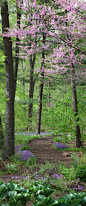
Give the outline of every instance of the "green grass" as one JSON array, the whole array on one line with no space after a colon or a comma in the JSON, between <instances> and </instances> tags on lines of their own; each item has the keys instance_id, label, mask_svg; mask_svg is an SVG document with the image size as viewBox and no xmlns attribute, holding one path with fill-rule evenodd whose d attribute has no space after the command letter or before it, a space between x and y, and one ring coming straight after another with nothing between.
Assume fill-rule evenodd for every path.
<instances>
[{"instance_id":1,"label":"green grass","mask_svg":"<svg viewBox=\"0 0 86 206\"><path fill-rule=\"evenodd\" d=\"M43 135L27 135L19 134L15 134L15 144L17 145L22 144L20 145L24 145L30 142L31 140L43 137ZM53 134L49 134L46 136L52 136L53 138ZM26 132L25 131L25 133L26 133ZM45 136L45 135L44 134L44 136Z\"/></svg>"},{"instance_id":2,"label":"green grass","mask_svg":"<svg viewBox=\"0 0 86 206\"><path fill-rule=\"evenodd\" d=\"M8 163L4 166L6 166L7 172L9 174L15 173L19 172L18 165L15 163Z\"/></svg>"},{"instance_id":3,"label":"green grass","mask_svg":"<svg viewBox=\"0 0 86 206\"><path fill-rule=\"evenodd\" d=\"M19 144L24 145L25 145L31 141L31 140L36 139L42 137L42 135L27 135L19 134L15 134L15 144L17 145L21 145Z\"/></svg>"},{"instance_id":4,"label":"green grass","mask_svg":"<svg viewBox=\"0 0 86 206\"><path fill-rule=\"evenodd\" d=\"M54 145L52 145L53 148L60 151L65 151L78 152L83 152L83 154L86 150L86 149L82 147L80 148L73 147L65 148L59 148ZM63 143L62 141L61 143Z\"/></svg>"}]
</instances>

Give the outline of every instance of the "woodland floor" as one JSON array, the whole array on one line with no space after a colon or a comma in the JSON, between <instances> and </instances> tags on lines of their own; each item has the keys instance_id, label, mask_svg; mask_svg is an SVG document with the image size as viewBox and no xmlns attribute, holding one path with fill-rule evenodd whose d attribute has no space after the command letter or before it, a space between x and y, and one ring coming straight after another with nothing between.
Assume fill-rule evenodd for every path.
<instances>
[{"instance_id":1,"label":"woodland floor","mask_svg":"<svg viewBox=\"0 0 86 206\"><path fill-rule=\"evenodd\" d=\"M63 151L59 151L55 150L52 146L53 142L53 138L50 136L44 136L37 139L33 139L35 140L29 141L31 142L27 144L31 149L31 150L36 157L37 161L36 159L36 163L38 166L38 168L40 168L40 164L44 164L44 166L47 160L49 163L53 163L57 164L58 162L59 161L60 161L67 165L70 165L71 158L69 154L67 157ZM3 173L5 174L0 176L0 180L5 181L3 182L8 182L11 180L11 176L14 174L6 174L7 172L5 166L6 164L11 163L11 162L7 160L5 161L1 161L0 159L0 171L5 172ZM20 166L21 171L21 175L23 173L25 169L29 170L29 167L25 168L23 167L25 166ZM33 169L33 171L31 173L35 171ZM54 172L53 170L52 172ZM68 152L67 153L68 155Z\"/></svg>"},{"instance_id":2,"label":"woodland floor","mask_svg":"<svg viewBox=\"0 0 86 206\"><path fill-rule=\"evenodd\" d=\"M22 175L25 171L26 169L26 173L31 173L29 174L33 175L33 173L39 170L41 165L42 164L46 165L46 161L50 162L48 163L58 164L58 162L62 162L64 164L69 166L71 162L72 159L71 154L73 152L55 150L52 146L53 142L53 137L51 136L44 136L37 139L35 139L31 141L27 144L31 149L31 150L36 157L36 163L37 167L30 171L30 169L29 167L25 168L24 166L20 165L19 168L21 172L21 174ZM20 173L12 174L7 174L6 168L5 167L4 162L0 161L0 171L3 171L4 173L4 175L1 175L0 178L1 181L8 182L11 180L11 176L15 176L15 179L12 180L16 180L16 175L20 176L19 175ZM47 172L49 176L53 175L54 173L58 173L58 165L57 168L54 169L48 172L47 170ZM76 152L79 157L81 154L81 152ZM10 163L9 161L5 161L5 164ZM75 146L74 143L71 143L71 146ZM86 143L85 141L84 147L86 147ZM69 145L70 147L70 144Z\"/></svg>"},{"instance_id":3,"label":"woodland floor","mask_svg":"<svg viewBox=\"0 0 86 206\"><path fill-rule=\"evenodd\" d=\"M27 144L31 149L31 150L36 157L37 161L36 159L36 163L38 166L38 168L40 168L40 164L44 164L45 165L47 160L50 163L58 164L59 161L60 163L60 160L63 164L68 165L70 165L72 158L72 156L71 158L73 152L68 152L67 150L67 152L56 150L52 147L53 141L53 137L55 136L51 137L53 136L45 136L41 137L37 139L32 140ZM5 166L7 163L10 163L10 161L5 161L5 162L0 160L0 171L3 171L4 172L4 175L0 176L0 180L4 180L2 181L7 182L9 181L11 176L13 175L11 174L6 174L5 176L6 171ZM26 167L20 166L21 171L21 175L24 172L25 168ZM75 147L74 143L70 143L72 144L67 144L67 146L73 146ZM81 156L81 152L76 152L78 156ZM85 141L84 147L86 147L86 143ZM29 170L29 167L27 167L27 170ZM54 172L53 170L52 173ZM34 172L33 170L32 172Z\"/></svg>"}]
</instances>

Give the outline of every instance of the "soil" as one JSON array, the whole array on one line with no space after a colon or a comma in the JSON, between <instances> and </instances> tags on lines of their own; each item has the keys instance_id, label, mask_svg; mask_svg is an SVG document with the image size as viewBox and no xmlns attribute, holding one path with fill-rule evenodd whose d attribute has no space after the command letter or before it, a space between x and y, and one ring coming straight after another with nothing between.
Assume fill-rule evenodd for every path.
<instances>
[{"instance_id":1,"label":"soil","mask_svg":"<svg viewBox=\"0 0 86 206\"><path fill-rule=\"evenodd\" d=\"M53 138L51 136L49 137L50 136L44 137L46 136L36 139L33 140L27 145L30 146L33 152L37 159L37 163L39 164L43 163L41 164L45 164L45 161L50 161L48 162L57 164L59 162L57 161L61 161L65 164L66 162L66 164L70 164L70 159L71 159L70 157L66 158L66 156L65 156L63 151L57 150L55 150L52 146L53 142Z\"/></svg>"}]
</instances>

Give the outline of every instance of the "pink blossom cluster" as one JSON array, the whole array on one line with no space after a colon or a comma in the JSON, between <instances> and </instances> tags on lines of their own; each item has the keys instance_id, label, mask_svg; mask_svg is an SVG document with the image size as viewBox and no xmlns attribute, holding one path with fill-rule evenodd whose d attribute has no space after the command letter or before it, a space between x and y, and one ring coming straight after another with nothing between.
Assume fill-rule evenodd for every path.
<instances>
[{"instance_id":1,"label":"pink blossom cluster","mask_svg":"<svg viewBox=\"0 0 86 206\"><path fill-rule=\"evenodd\" d=\"M20 1L14 0L16 1L18 6L21 7L22 11L25 11L23 15L22 14L21 25L19 29L17 24L12 30L8 29L7 33L2 34L3 36L8 37L18 37L20 40L20 44L18 45L20 49L20 54L18 55L22 58L28 59L28 57L32 54L39 54L44 48L45 52L45 58L44 60L47 64L47 67L45 68L45 72L55 74L61 73L59 74L65 73L68 71L72 71L73 64L74 65L76 73L75 77L80 77L81 75L84 80L86 77L86 71L85 66L83 62L86 58L85 39L86 41L86 1L84 0L83 1L77 0L57 0L53 2L52 3L52 7L48 5L49 6L43 5L38 5L35 0L25 0L23 4L21 0ZM45 42L43 41L43 37L45 34ZM52 69L50 69L50 66L48 67L50 64ZM55 9L55 6L57 6L57 9ZM46 56L46 52L48 53ZM64 14L59 14L62 13Z\"/></svg>"}]
</instances>

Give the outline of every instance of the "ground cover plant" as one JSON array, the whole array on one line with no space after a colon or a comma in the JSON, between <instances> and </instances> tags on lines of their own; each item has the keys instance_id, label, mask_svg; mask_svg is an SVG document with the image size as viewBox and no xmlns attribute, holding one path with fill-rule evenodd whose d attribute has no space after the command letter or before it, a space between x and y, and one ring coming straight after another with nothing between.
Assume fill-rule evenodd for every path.
<instances>
[{"instance_id":1,"label":"ground cover plant","mask_svg":"<svg viewBox=\"0 0 86 206\"><path fill-rule=\"evenodd\" d=\"M75 205L79 205L79 200L76 200L76 194L75 196L72 195L76 193L78 195L81 191L84 195L85 192L85 194L82 199L84 198L85 200L86 193L86 189L85 178L82 182L82 179L78 176L76 171L77 171L78 166L86 162L86 154L83 149L81 157L77 156L80 151L71 151L71 161L69 159L69 163L70 164L66 165L61 161L57 161L56 163L51 163L48 161L43 162L45 163L37 163L37 158L33 161L29 162L27 158L25 158L22 160L15 157L10 160L7 164L5 162L5 166L6 170L1 169L4 171L3 177L3 181L5 176L5 175L10 174L10 177L9 182L11 178L11 180L16 184L16 183L22 187L27 190L35 185L36 189L36 191L39 190L37 185L41 185L41 189L42 191L45 186L45 185L49 185L49 188L52 189L53 193L50 198L50 194L47 198L45 195L41 194L39 198L38 195L36 200L34 196L34 198L30 200L33 206L34 205L40 205L40 204L44 205L48 205L48 202L51 206L56 204L55 200L57 201L58 199L58 205L59 205L63 206L60 204L63 202L63 200L65 205L72 204L72 201ZM18 153L18 151L22 152L25 151L32 152L34 155L34 147L32 147L30 141L27 145L25 140L24 142L24 135L22 135L22 139L23 145L21 143L21 139L16 136L18 147L16 144L15 148ZM40 146L41 142L44 137L35 136L34 140L31 141L36 149L36 140L39 141L38 143L40 150L44 147L41 144L41 149ZM62 146L57 152L57 157L59 157L59 153L58 152L62 151L61 156L65 152L70 152L69 150L69 146L64 149L63 146L68 144L66 142L65 144L61 142ZM54 137L50 135L50 137L45 137L44 144L44 145L48 144L48 149L49 147L49 138L53 140L53 142L55 137ZM65 197L65 198L61 199L61 203L59 199L57 198L63 197L64 195ZM70 194L70 198L66 197L66 194ZM26 135L27 140L30 137ZM82 174L81 171L81 167L79 173ZM64 157L65 161L68 159ZM84 174L85 169L84 167L83 174ZM48 138L48 142L45 142L47 139ZM28 200L26 204L29 204ZM85 205L83 204L80 202L81 205ZM74 197L73 200L71 198L72 197ZM52 147L52 143L51 141L51 145ZM44 154L43 157L45 158ZM55 155L54 158L56 158ZM84 202L84 200L81 201ZM32 138L33 140L33 135ZM60 145L60 140L59 143ZM38 148L37 151L38 153ZM30 139L31 140L31 136ZM26 156L27 157L27 153Z\"/></svg>"},{"instance_id":2,"label":"ground cover plant","mask_svg":"<svg viewBox=\"0 0 86 206\"><path fill-rule=\"evenodd\" d=\"M77 205L85 206L86 204L86 193L82 192L83 193L71 193L62 197L57 200L53 199L51 196L51 195L54 191L54 189L50 188L50 186L45 183L44 184L40 184L36 182L30 187L27 189L25 189L17 184L13 183L14 182L6 183L0 182L0 202L2 206L21 206L26 206L27 202L31 199L32 195L34 198L34 202L31 204L34 206L56 206L54 205L61 206L70 206L68 205L79 206Z\"/></svg>"},{"instance_id":3,"label":"ground cover plant","mask_svg":"<svg viewBox=\"0 0 86 206\"><path fill-rule=\"evenodd\" d=\"M71 166L70 168L67 168L63 165L62 167L60 163L60 172L70 179L71 181L72 177L74 180L76 177L81 178L79 179L86 182L86 152L85 148L77 148L71 147L71 143L70 146L68 146L62 142L64 142L63 140L65 139L61 138L61 141L58 137L53 139L57 142L54 142L52 146L57 150L60 150L67 151L63 154L70 157L72 157L72 161ZM65 141L68 143L69 143L69 141ZM83 151L83 155L82 156L82 151ZM59 140L59 142L56 141ZM72 152L72 153L70 152L71 150ZM82 157L80 158L81 155Z\"/></svg>"},{"instance_id":4,"label":"ground cover plant","mask_svg":"<svg viewBox=\"0 0 86 206\"><path fill-rule=\"evenodd\" d=\"M16 132L15 137L15 143L16 145L20 145L20 143L23 147L24 146L32 140L38 138L42 137L42 135L38 135L34 134L31 135L31 131L30 133L28 133L25 131L23 135L23 131L22 133L18 133L18 135ZM50 137L50 134L49 135ZM30 149L31 151L31 148Z\"/></svg>"},{"instance_id":5,"label":"ground cover plant","mask_svg":"<svg viewBox=\"0 0 86 206\"><path fill-rule=\"evenodd\" d=\"M81 179L79 180L86 181L86 164L80 164L77 166L76 173L77 177Z\"/></svg>"},{"instance_id":6,"label":"ground cover plant","mask_svg":"<svg viewBox=\"0 0 86 206\"><path fill-rule=\"evenodd\" d=\"M30 161L33 161L35 158L34 154L29 150L28 146L23 146L23 147L20 145L15 147L16 153L16 157L20 159L18 160L24 161L28 159L30 159Z\"/></svg>"}]
</instances>

